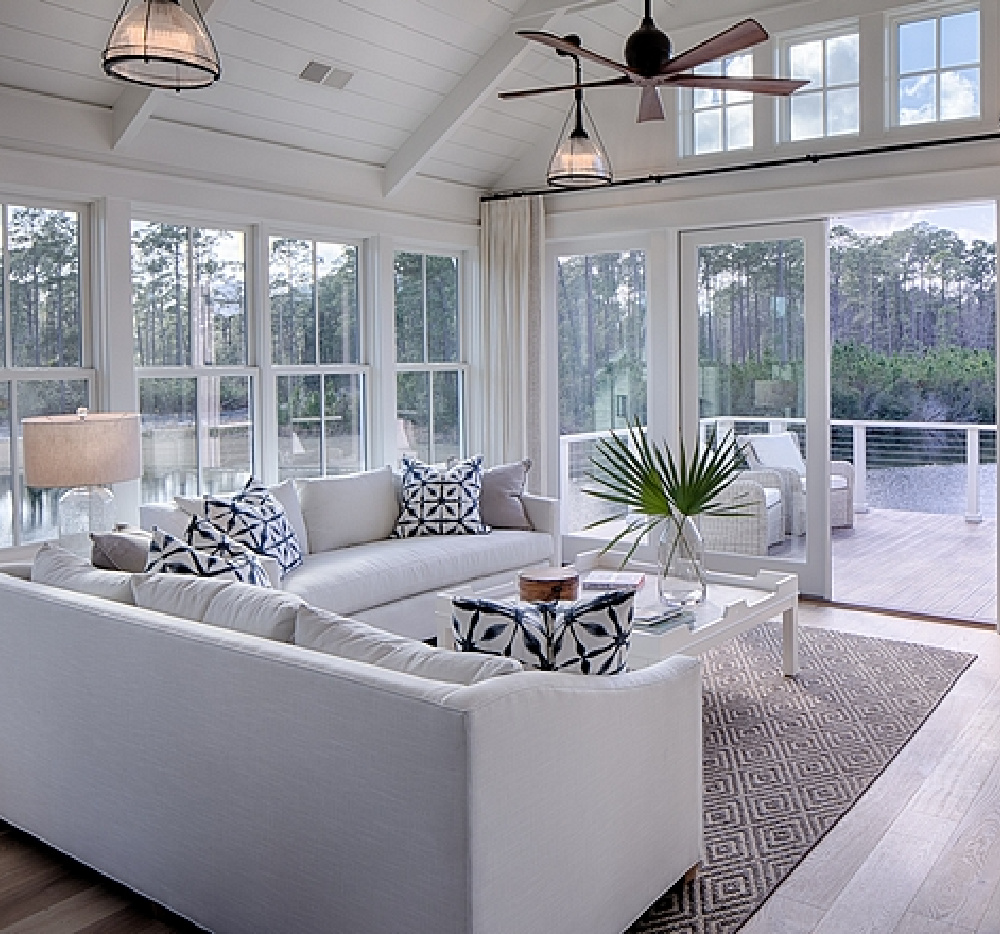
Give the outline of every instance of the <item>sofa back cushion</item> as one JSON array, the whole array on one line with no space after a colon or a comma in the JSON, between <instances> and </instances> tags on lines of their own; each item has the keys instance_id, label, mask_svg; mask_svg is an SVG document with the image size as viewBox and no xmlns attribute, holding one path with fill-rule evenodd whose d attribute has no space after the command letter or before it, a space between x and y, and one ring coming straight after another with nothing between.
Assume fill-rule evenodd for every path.
<instances>
[{"instance_id":1,"label":"sofa back cushion","mask_svg":"<svg viewBox=\"0 0 1000 934\"><path fill-rule=\"evenodd\" d=\"M141 607L200 622L214 597L230 585L231 581L168 573L146 573L131 575L131 584L135 604Z\"/></svg>"},{"instance_id":2,"label":"sofa back cushion","mask_svg":"<svg viewBox=\"0 0 1000 934\"><path fill-rule=\"evenodd\" d=\"M295 644L303 647L397 671L435 680L462 685L470 685L489 678L522 670L523 666L515 659L476 654L451 652L381 630L376 627L303 604L298 611L295 624Z\"/></svg>"},{"instance_id":3,"label":"sofa back cushion","mask_svg":"<svg viewBox=\"0 0 1000 934\"><path fill-rule=\"evenodd\" d=\"M382 469L353 474L301 480L297 484L302 514L307 532L310 552L321 552L356 544L387 539L392 532L399 512L399 507L394 488L391 468L387 466Z\"/></svg>"},{"instance_id":4,"label":"sofa back cushion","mask_svg":"<svg viewBox=\"0 0 1000 934\"><path fill-rule=\"evenodd\" d=\"M131 584L131 573L94 568L88 560L54 543L46 543L37 551L31 572L31 581L100 597L129 605L134 602Z\"/></svg>"}]
</instances>

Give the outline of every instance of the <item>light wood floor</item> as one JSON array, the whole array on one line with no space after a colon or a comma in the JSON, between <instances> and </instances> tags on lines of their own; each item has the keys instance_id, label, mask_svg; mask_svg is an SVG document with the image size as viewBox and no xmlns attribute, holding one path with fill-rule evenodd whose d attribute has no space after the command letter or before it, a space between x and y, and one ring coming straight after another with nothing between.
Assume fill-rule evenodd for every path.
<instances>
[{"instance_id":1,"label":"light wood floor","mask_svg":"<svg viewBox=\"0 0 1000 934\"><path fill-rule=\"evenodd\" d=\"M1000 934L1000 637L992 627L965 627L805 604L800 614L804 623L976 652L979 658L873 787L792 873L740 934ZM192 931L190 926L142 903L132 895L0 824L0 932L22 934L161 934Z\"/></svg>"},{"instance_id":2,"label":"light wood floor","mask_svg":"<svg viewBox=\"0 0 1000 934\"><path fill-rule=\"evenodd\" d=\"M833 531L834 598L840 602L926 613L939 616L988 621L996 621L997 607L996 519L990 519L978 524L968 523L959 515L935 515L888 510L875 510L855 517L855 528Z\"/></svg>"}]
</instances>

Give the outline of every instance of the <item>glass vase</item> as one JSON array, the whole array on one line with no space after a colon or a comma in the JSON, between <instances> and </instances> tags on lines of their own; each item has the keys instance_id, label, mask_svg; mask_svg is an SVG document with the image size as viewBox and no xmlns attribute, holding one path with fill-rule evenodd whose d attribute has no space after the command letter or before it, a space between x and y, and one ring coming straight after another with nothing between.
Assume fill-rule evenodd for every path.
<instances>
[{"instance_id":1,"label":"glass vase","mask_svg":"<svg viewBox=\"0 0 1000 934\"><path fill-rule=\"evenodd\" d=\"M701 604L705 599L707 590L704 563L704 545L700 532L691 517L670 517L665 523L660 540L658 558L659 567L658 588L660 602L668 606L680 606Z\"/></svg>"}]
</instances>

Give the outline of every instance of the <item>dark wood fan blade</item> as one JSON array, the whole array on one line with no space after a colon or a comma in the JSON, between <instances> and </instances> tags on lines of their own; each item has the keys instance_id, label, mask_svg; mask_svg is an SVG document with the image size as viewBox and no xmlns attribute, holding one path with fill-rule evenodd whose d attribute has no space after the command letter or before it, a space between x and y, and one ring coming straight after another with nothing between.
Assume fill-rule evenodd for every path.
<instances>
[{"instance_id":1,"label":"dark wood fan blade","mask_svg":"<svg viewBox=\"0 0 1000 934\"><path fill-rule=\"evenodd\" d=\"M540 43L567 54L579 57L632 76L641 77L638 73L625 64L613 60L575 44L548 32L531 30L518 30L515 34Z\"/></svg>"},{"instance_id":2,"label":"dark wood fan blade","mask_svg":"<svg viewBox=\"0 0 1000 934\"><path fill-rule=\"evenodd\" d=\"M765 77L739 77L683 74L668 76L658 80L659 84L669 85L767 94L777 96L787 96L810 82L802 80L784 79Z\"/></svg>"},{"instance_id":3,"label":"dark wood fan blade","mask_svg":"<svg viewBox=\"0 0 1000 934\"><path fill-rule=\"evenodd\" d=\"M642 91L637 120L638 123L664 119L664 114L658 90L655 86L649 85L644 85Z\"/></svg>"},{"instance_id":4,"label":"dark wood fan blade","mask_svg":"<svg viewBox=\"0 0 1000 934\"><path fill-rule=\"evenodd\" d=\"M755 19L747 19L714 36L673 58L663 69L661 74L671 75L744 50L768 39L768 34Z\"/></svg>"},{"instance_id":5,"label":"dark wood fan blade","mask_svg":"<svg viewBox=\"0 0 1000 934\"><path fill-rule=\"evenodd\" d=\"M534 96L551 92L576 90L578 88L593 88L626 85L632 85L630 77L624 75L619 77L597 81L529 89L498 92L498 98L506 100Z\"/></svg>"}]
</instances>

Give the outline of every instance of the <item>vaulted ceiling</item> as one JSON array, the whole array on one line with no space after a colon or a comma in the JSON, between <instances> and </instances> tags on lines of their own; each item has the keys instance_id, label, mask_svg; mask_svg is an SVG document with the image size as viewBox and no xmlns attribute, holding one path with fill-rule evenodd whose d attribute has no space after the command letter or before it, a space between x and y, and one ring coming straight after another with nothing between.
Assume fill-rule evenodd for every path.
<instances>
[{"instance_id":1,"label":"vaulted ceiling","mask_svg":"<svg viewBox=\"0 0 1000 934\"><path fill-rule=\"evenodd\" d=\"M148 120L167 121L385 167L385 193L396 191L415 173L484 189L494 188L525 155L539 146L551 147L569 106L568 94L501 103L495 91L570 80L570 64L514 35L515 28L538 28L581 34L589 47L616 58L642 16L642 0L219 0L200 0L224 63L222 81L207 89L177 93L130 87L103 75L99 58L122 0L0 0L0 85L113 109L115 147L124 153ZM653 15L666 32L705 21L704 35L754 10L750 0L654 0ZM298 76L312 60L352 75L344 88L309 83ZM614 91L628 110L636 108L639 94ZM609 72L591 66L585 70L592 78L609 77Z\"/></svg>"}]
</instances>

